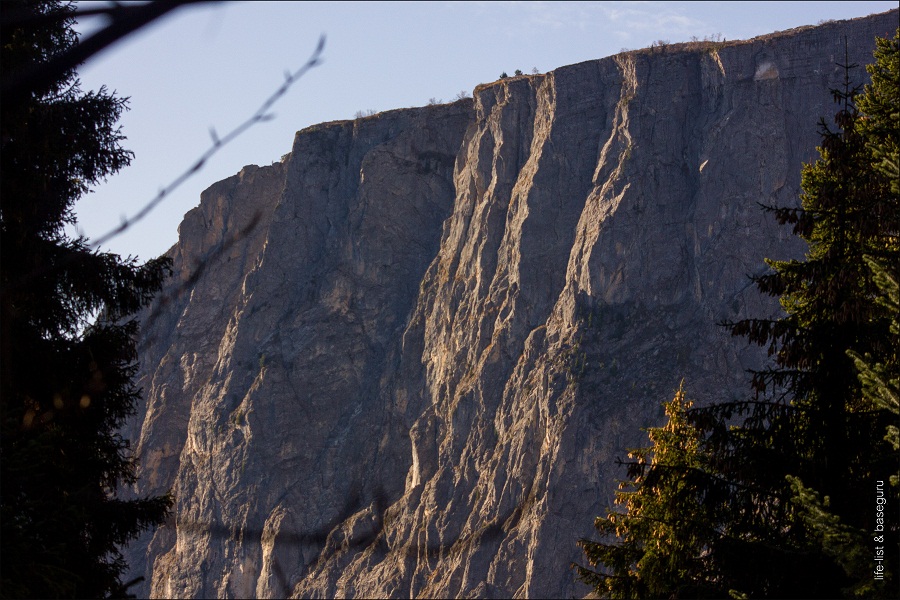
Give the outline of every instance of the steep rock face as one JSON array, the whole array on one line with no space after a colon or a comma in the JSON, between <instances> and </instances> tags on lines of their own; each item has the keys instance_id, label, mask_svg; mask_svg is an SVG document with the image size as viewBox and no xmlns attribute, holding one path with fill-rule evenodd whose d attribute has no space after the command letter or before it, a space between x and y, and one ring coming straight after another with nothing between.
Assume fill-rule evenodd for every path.
<instances>
[{"instance_id":1,"label":"steep rock face","mask_svg":"<svg viewBox=\"0 0 900 600\"><path fill-rule=\"evenodd\" d=\"M846 35L852 62L869 63L875 35L890 35L898 17L893 13L788 32L741 43L629 53L478 87L473 100L316 126L298 133L289 159L267 168L250 167L209 189L183 223L174 253L178 275L145 319L142 374L148 404L132 425L144 494L173 488L178 499L174 520L128 548L135 575L146 574L144 593L166 597L397 596L559 597L584 594L567 565L581 557L574 541L591 533L592 519L610 503L618 473L613 459L643 440L639 429L661 421L661 406L684 376L691 396L702 402L743 396L747 389L745 369L760 364L761 354L715 326L718 321L775 312L748 283L747 274L761 272L763 258L796 255L803 249L757 205L796 203L801 163L815 158L816 117L833 113L828 90L840 81Z\"/></svg>"}]
</instances>

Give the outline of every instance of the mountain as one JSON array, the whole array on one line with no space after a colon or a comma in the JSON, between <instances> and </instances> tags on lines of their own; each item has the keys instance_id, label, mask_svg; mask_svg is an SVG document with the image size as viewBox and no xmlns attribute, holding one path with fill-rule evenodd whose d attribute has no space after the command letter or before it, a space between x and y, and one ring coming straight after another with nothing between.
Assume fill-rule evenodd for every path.
<instances>
[{"instance_id":1,"label":"mountain","mask_svg":"<svg viewBox=\"0 0 900 600\"><path fill-rule=\"evenodd\" d=\"M861 65L871 62L875 36L891 37L897 25L898 11L725 43L701 42L656 47L481 85L472 99L317 125L297 133L289 156L268 167L251 166L207 189L179 227L179 241L170 251L177 273L142 319L140 378L147 401L124 432L135 442L140 494L174 491L178 503L171 521L127 548L133 575L147 577L136 593L164 597L420 597L559 597L586 594L568 564L582 559L575 540L592 534L592 520L611 503L625 449L646 443L641 428L662 422L662 406L685 377L688 395L700 403L745 397L750 391L745 370L762 365L765 353L717 326L720 321L779 313L777 305L760 296L747 277L765 270L763 258L799 257L805 249L759 205L798 205L801 165L816 158L817 121L836 112L829 90L842 82L844 56Z\"/></svg>"}]
</instances>

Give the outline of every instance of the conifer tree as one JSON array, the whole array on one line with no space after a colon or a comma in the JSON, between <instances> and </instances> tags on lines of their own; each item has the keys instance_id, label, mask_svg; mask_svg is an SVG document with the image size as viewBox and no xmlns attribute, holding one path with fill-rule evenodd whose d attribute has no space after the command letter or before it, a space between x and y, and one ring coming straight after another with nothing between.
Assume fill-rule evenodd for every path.
<instances>
[{"instance_id":1,"label":"conifer tree","mask_svg":"<svg viewBox=\"0 0 900 600\"><path fill-rule=\"evenodd\" d=\"M591 562L611 570L607 573L579 572L600 594L615 597L681 597L687 594L671 583L654 588L647 582L660 581L653 565L640 563L651 546L662 551L654 564L692 565L682 572L682 585L702 585L686 593L741 597L790 597L891 596L896 590L894 564L888 564L882 580L872 581L870 532L876 532L875 483L897 473L896 406L898 337L895 287L900 256L900 204L897 175L900 122L898 118L898 33L893 40L878 40L871 81L862 97L850 81L848 64L843 87L832 92L839 105L834 129L821 122L820 159L803 168L801 208L770 208L781 223L790 225L809 247L805 260L767 261L772 272L755 279L761 292L779 298L786 316L774 319L749 319L730 325L733 333L768 348L774 364L752 375L753 398L689 410L686 423L698 440L695 458L703 468L683 471L693 474L690 490L698 505L682 504L691 523L702 523L690 545L678 545L678 512L663 513L661 525L649 529L641 520L642 505L622 496L628 511L597 520L598 530L619 537L615 544L582 543ZM898 522L884 524L885 547L897 551ZM682 485L675 480L663 481L657 497L673 497ZM629 471L637 498L642 500L643 470ZM898 486L891 486L887 505L899 506Z\"/></svg>"},{"instance_id":2,"label":"conifer tree","mask_svg":"<svg viewBox=\"0 0 900 600\"><path fill-rule=\"evenodd\" d=\"M609 572L596 571L579 565L574 565L579 577L604 597L615 598L693 597L715 592L714 583L707 578L702 555L712 534L712 525L703 506L703 490L708 482L708 475L703 469L699 432L688 422L686 414L693 404L686 399L682 383L672 400L663 404L668 421L664 426L646 429L652 446L629 451L628 480L621 481L614 502L620 509L612 509L595 520L595 527L608 543L583 539L579 542L591 567L605 566Z\"/></svg>"},{"instance_id":3,"label":"conifer tree","mask_svg":"<svg viewBox=\"0 0 900 600\"><path fill-rule=\"evenodd\" d=\"M873 81L858 103L860 110L866 117L860 124L860 129L870 141L875 168L890 182L890 193L896 200L900 195L900 137L898 133L900 119L900 48L895 40L877 39L876 63L866 67ZM857 367L865 396L874 404L896 415L900 414L900 321L899 266L880 257L865 256L878 292L875 299L891 316L883 337L893 340L887 352L877 357L870 355L863 356L853 351L848 352ZM894 423L888 426L887 439L896 451L900 446L900 435L895 417ZM898 241L896 228L892 236L885 239L885 247L897 249ZM898 485L898 475L892 474L892 485Z\"/></svg>"},{"instance_id":4,"label":"conifer tree","mask_svg":"<svg viewBox=\"0 0 900 600\"><path fill-rule=\"evenodd\" d=\"M692 419L702 430L712 470L755 493L737 492L735 507L746 507L721 522L730 543L722 543L711 557L726 587L755 596L792 596L891 595L893 571L878 585L861 585L858 552L862 532L875 531L874 484L897 470L897 449L884 441L884 433L895 417L864 390L856 358L868 357L876 369L896 369L897 335L890 332L895 316L880 298L879 278L869 264L900 265L900 209L895 180L882 166L896 155L899 124L895 116L898 80L896 38L878 41L871 82L861 97L849 81L850 64L842 88L832 93L840 106L833 129L822 122L820 160L803 168L801 208L772 208L779 222L790 224L809 247L805 260L767 261L773 272L756 279L761 292L778 297L787 316L779 319L750 319L734 324L731 331L768 348L775 364L753 375L755 399L716 405L695 411ZM743 418L742 427L730 428L723 425L735 418ZM771 513L765 521L746 517L754 513ZM888 537L896 537L898 524L894 523ZM743 577L752 563L753 578ZM889 502L897 504L896 488Z\"/></svg>"},{"instance_id":5,"label":"conifer tree","mask_svg":"<svg viewBox=\"0 0 900 600\"><path fill-rule=\"evenodd\" d=\"M887 311L890 320L880 322L887 329L880 334L891 341L886 353L875 356L869 353L863 356L852 350L847 350L857 369L863 397L872 406L893 414L893 423L889 424L884 438L895 453L900 449L897 420L900 409L900 362L897 355L900 350L900 296L898 292L897 265L865 256L878 292L873 300ZM878 39L875 63L867 67L873 81L857 104L864 117L858 127L869 141L874 169L881 172L889 181L890 193L895 198L900 195L900 178L897 124L900 120L900 54L896 41ZM791 477L790 481L794 492L794 500L818 545L840 565L854 583L844 591L849 595L860 597L874 597L891 593L874 576L872 559L877 545L867 532L847 526L830 509L830 498L826 496L823 501L815 491L805 487L799 479ZM885 475L893 486L899 485L897 470L900 465L895 464L892 473L872 473L883 484ZM885 239L886 246L897 248L896 230L893 236Z\"/></svg>"},{"instance_id":6,"label":"conifer tree","mask_svg":"<svg viewBox=\"0 0 900 600\"><path fill-rule=\"evenodd\" d=\"M889 332L895 342L893 355L882 357L880 362L873 362L873 357L868 354L864 357L852 351L847 352L853 358L859 373L859 377L864 395L872 404L895 414L894 424L888 426L885 438L892 446L895 451L900 449L900 430L896 424L900 413L900 361L898 361L898 349L900 349L900 288L896 277L887 265L868 259L869 264L876 282L883 295L878 300L894 315L889 326ZM900 475L893 473L890 477L891 484L895 486L900 485Z\"/></svg>"},{"instance_id":7,"label":"conifer tree","mask_svg":"<svg viewBox=\"0 0 900 600\"><path fill-rule=\"evenodd\" d=\"M2 130L0 194L0 326L0 549L0 597L99 597L124 593L121 577L126 567L118 547L165 517L172 500L166 496L124 501L117 496L119 486L134 480L127 443L117 431L132 412L139 393L134 384L136 323L129 317L149 302L169 270L168 259L152 260L142 265L132 258L91 250L86 239L67 234L65 225L74 224L73 205L99 181L129 164L132 154L120 146L124 139L116 123L127 102L104 90L83 93L74 70L48 85L4 98L0 126ZM76 44L71 5L49 0L1 3L0 37L4 77L38 69Z\"/></svg>"}]
</instances>

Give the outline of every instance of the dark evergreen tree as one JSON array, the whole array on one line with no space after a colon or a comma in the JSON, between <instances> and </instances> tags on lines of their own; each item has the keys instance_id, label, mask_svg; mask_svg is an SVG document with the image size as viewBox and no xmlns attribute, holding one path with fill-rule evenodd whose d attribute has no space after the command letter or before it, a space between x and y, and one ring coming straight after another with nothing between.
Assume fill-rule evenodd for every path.
<instances>
[{"instance_id":1,"label":"dark evergreen tree","mask_svg":"<svg viewBox=\"0 0 900 600\"><path fill-rule=\"evenodd\" d=\"M172 502L168 496L125 501L117 497L117 488L134 480L126 442L117 431L133 409L139 393L134 384L136 323L128 318L148 303L168 272L169 262L161 258L141 265L134 259L91 250L85 238L68 236L64 227L75 222L72 205L96 183L129 164L132 154L120 146L124 139L116 123L127 102L104 90L83 93L74 70L42 88L26 90L5 98L0 119L0 305L2 320L0 335L0 537L0 594L4 597L98 597L121 594L124 562L117 547L164 518ZM1 3L0 37L4 78L38 68L76 45L71 5L51 0Z\"/></svg>"},{"instance_id":2,"label":"dark evergreen tree","mask_svg":"<svg viewBox=\"0 0 900 600\"><path fill-rule=\"evenodd\" d=\"M890 553L897 550L896 544L890 544L890 537L896 539L896 528L883 528L893 520L891 510L887 508L885 522L875 524L875 529L867 531L848 526L831 508L828 495L822 500L815 491L806 487L799 479L791 477L795 503L817 546L839 564L853 583L844 590L849 595L860 597L890 596L892 591L896 594L896 585L890 586L898 575L890 567L896 564L896 560L891 561ZM896 455L900 445L898 437L897 416L900 411L900 363L897 358L900 347L900 301L898 297L897 262L890 263L883 257L864 256L877 290L873 300L886 310L889 319L879 320L882 330L879 337L891 342L885 346L888 352L860 355L857 351L847 350L857 369L863 400L872 408L888 411L893 417L884 437ZM867 67L873 81L857 104L863 116L858 127L872 153L873 169L882 173L888 179L890 194L896 199L900 194L900 184L898 124L900 119L900 53L896 40L877 39L876 63ZM892 471L872 472L874 499L886 492L885 484L898 485L898 464L894 463ZM897 250L897 229L884 238L885 248ZM888 567L881 577L874 577L882 565ZM879 564L874 561L880 550L885 561Z\"/></svg>"},{"instance_id":3,"label":"dark evergreen tree","mask_svg":"<svg viewBox=\"0 0 900 600\"><path fill-rule=\"evenodd\" d=\"M873 82L858 103L860 110L866 117L860 124L861 131L870 140L875 167L890 183L890 192L895 199L900 197L900 140L898 134L900 119L900 49L896 40L877 39L876 63L867 67ZM900 297L898 290L900 271L897 263L876 255L866 257L879 293L875 299L892 317L881 334L892 342L893 351L877 356L868 355L864 357L855 352L849 351L858 369L863 392L872 403L896 415L900 414ZM896 420L889 426L886 438L896 450L900 447L900 436ZM896 229L893 236L885 240L885 246L897 249L898 242ZM898 485L898 473L891 476L893 485Z\"/></svg>"},{"instance_id":4,"label":"dark evergreen tree","mask_svg":"<svg viewBox=\"0 0 900 600\"><path fill-rule=\"evenodd\" d=\"M883 437L894 416L864 392L853 356L872 356L875 363L896 365L897 337L889 332L893 314L879 299L879 284L868 261L900 265L900 206L892 178L880 167L884 145L896 148L900 123L890 117L891 105L883 98L897 98L896 39L879 41L872 81L861 98L849 82L850 64L844 86L833 94L840 106L833 129L822 122L820 159L802 169L802 208L771 208L780 222L790 224L809 247L805 260L767 261L773 271L755 280L761 292L780 298L786 316L779 319L752 319L733 324L732 331L768 348L775 364L753 375L754 399L695 410L694 421L705 434L705 449L713 470L737 485L734 506L741 508L720 523L724 536L712 555L725 587L755 596L832 597L857 594L892 595L892 571L881 584L860 589L857 574L844 559L861 532L875 532L874 485L896 471L897 452ZM735 419L743 419L742 427L727 427ZM764 521L753 517L765 511L769 515ZM889 502L897 505L896 489ZM889 537L898 533L894 522Z\"/></svg>"},{"instance_id":5,"label":"dark evergreen tree","mask_svg":"<svg viewBox=\"0 0 900 600\"><path fill-rule=\"evenodd\" d=\"M588 557L610 570L594 577L582 571L599 593L620 597L686 597L709 592L719 596L815 598L849 596L892 597L896 591L895 555L878 582L872 579L872 533L876 532L875 485L897 473L896 414L890 395L896 396L898 338L895 287L900 256L900 202L897 191L897 149L900 145L898 37L878 41L871 82L862 96L850 83L850 64L843 87L833 92L839 107L833 128L821 122L820 160L803 168L801 208L769 208L781 223L793 225L794 232L809 244L805 260L767 261L772 272L755 279L761 292L779 298L786 316L772 319L750 319L730 325L733 333L768 348L774 364L752 375L753 398L690 410L686 420L699 439L696 457L699 470L676 465L690 482L690 494L661 515L663 523L652 529L641 523L639 510L598 520L598 530L619 537L613 544L585 546ZM641 563L648 547L669 548L668 566L682 568L682 588L670 582L658 587L633 585L658 579L650 566ZM896 519L883 524L884 547L896 553L898 526ZM690 544L678 543L683 519L701 524ZM660 498L671 497L685 485L672 478L657 492ZM629 475L638 492L647 479L634 464ZM900 504L897 485L886 492L888 507ZM688 512L679 516L675 506Z\"/></svg>"}]
</instances>

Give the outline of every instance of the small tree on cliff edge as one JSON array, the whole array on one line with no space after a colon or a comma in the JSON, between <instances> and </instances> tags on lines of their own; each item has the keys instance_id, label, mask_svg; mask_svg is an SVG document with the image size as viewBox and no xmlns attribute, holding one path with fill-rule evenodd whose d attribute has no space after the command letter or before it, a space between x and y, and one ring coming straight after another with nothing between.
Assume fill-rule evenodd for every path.
<instances>
[{"instance_id":1,"label":"small tree on cliff edge","mask_svg":"<svg viewBox=\"0 0 900 600\"><path fill-rule=\"evenodd\" d=\"M5 101L2 110L2 178L0 184L0 307L3 311L0 344L0 464L0 520L2 547L0 594L5 597L98 597L123 593L120 579L126 566L117 547L164 518L172 502L167 496L128 501L116 498L116 487L134 480L126 443L117 431L133 409L139 394L134 383L136 322L127 320L158 291L170 265L162 258L138 266L135 259L90 250L84 238L67 236L64 226L75 222L71 207L96 183L130 163L132 154L121 147L123 138L116 124L126 102L105 91L83 93L73 70L44 88L29 90ZM2 62L5 75L42 65L76 45L71 5L49 0L42 2L2 2Z\"/></svg>"}]
</instances>

